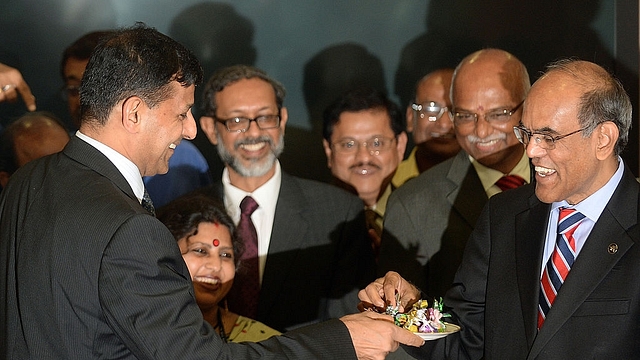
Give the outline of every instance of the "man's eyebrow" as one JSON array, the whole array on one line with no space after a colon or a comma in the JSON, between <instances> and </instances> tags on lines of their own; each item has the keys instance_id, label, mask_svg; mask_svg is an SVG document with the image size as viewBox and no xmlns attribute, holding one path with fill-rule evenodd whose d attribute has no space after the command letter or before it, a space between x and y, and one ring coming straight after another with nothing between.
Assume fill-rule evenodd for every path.
<instances>
[{"instance_id":1,"label":"man's eyebrow","mask_svg":"<svg viewBox=\"0 0 640 360\"><path fill-rule=\"evenodd\" d=\"M547 126L544 127L530 130L534 133L549 134L559 134L558 131L555 130Z\"/></svg>"}]
</instances>

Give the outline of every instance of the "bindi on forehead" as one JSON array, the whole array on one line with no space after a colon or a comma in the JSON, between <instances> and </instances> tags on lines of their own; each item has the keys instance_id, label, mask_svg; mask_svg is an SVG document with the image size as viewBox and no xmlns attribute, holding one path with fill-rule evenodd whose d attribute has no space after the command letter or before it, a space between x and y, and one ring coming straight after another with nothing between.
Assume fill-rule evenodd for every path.
<instances>
[{"instance_id":1,"label":"bindi on forehead","mask_svg":"<svg viewBox=\"0 0 640 360\"><path fill-rule=\"evenodd\" d=\"M212 243L214 247L218 247L220 244L220 240L216 238L217 239L213 239Z\"/></svg>"},{"instance_id":2,"label":"bindi on forehead","mask_svg":"<svg viewBox=\"0 0 640 360\"><path fill-rule=\"evenodd\" d=\"M484 109L485 108L481 105L480 104L477 108L478 111L483 111Z\"/></svg>"}]
</instances>

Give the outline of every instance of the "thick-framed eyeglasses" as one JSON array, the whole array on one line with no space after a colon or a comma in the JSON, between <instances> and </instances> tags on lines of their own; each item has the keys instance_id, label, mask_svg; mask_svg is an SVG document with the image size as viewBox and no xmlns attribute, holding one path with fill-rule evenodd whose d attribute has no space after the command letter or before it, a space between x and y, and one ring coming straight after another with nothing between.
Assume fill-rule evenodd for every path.
<instances>
[{"instance_id":1,"label":"thick-framed eyeglasses","mask_svg":"<svg viewBox=\"0 0 640 360\"><path fill-rule=\"evenodd\" d=\"M522 126L514 126L514 132L517 138L520 142L526 146L530 143L532 139L535 144L541 148L545 150L553 150L556 146L556 142L569 136L578 133L587 129L587 127L582 128L564 135L553 136L547 133L543 133L533 132L527 129Z\"/></svg>"},{"instance_id":2,"label":"thick-framed eyeglasses","mask_svg":"<svg viewBox=\"0 0 640 360\"><path fill-rule=\"evenodd\" d=\"M420 104L414 103L410 106L416 113L420 119L427 118L429 122L434 122L441 118L448 110L448 106L443 106L435 102L431 101Z\"/></svg>"},{"instance_id":3,"label":"thick-framed eyeglasses","mask_svg":"<svg viewBox=\"0 0 640 360\"><path fill-rule=\"evenodd\" d=\"M361 142L351 138L345 138L332 144L334 151L344 154L355 154L359 150L360 146L364 147L368 150L370 155L375 156L379 155L382 152L388 151L392 146L395 139L394 137L375 136L365 141L361 141Z\"/></svg>"},{"instance_id":4,"label":"thick-framed eyeglasses","mask_svg":"<svg viewBox=\"0 0 640 360\"><path fill-rule=\"evenodd\" d=\"M213 117L216 121L224 124L228 132L244 132L248 130L250 126L251 122L255 122L260 130L264 130L271 129L279 127L280 123L280 115L261 115L252 119L244 117L236 117L225 119L221 119L215 116Z\"/></svg>"},{"instance_id":5,"label":"thick-framed eyeglasses","mask_svg":"<svg viewBox=\"0 0 640 360\"><path fill-rule=\"evenodd\" d=\"M509 121L511 116L522 106L524 100L511 109L500 109L494 110L484 114L484 119L488 122L498 126L503 125ZM481 115L479 115L476 113L452 111L450 114L455 126L465 126L476 123Z\"/></svg>"}]
</instances>

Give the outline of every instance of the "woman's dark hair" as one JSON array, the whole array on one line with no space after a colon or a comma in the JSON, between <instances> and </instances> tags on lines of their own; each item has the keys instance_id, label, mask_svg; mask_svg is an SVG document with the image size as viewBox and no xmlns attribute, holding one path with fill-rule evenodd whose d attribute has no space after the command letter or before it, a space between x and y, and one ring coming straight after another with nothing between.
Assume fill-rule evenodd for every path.
<instances>
[{"instance_id":1,"label":"woman's dark hair","mask_svg":"<svg viewBox=\"0 0 640 360\"><path fill-rule=\"evenodd\" d=\"M243 250L242 242L238 238L236 234L234 222L226 212L224 207L221 202L208 196L200 194L187 194L174 200L157 210L157 217L169 230L177 241L185 237L196 235L199 224L205 222L213 223L225 226L229 229L234 252L234 262L238 267L238 262Z\"/></svg>"}]
</instances>

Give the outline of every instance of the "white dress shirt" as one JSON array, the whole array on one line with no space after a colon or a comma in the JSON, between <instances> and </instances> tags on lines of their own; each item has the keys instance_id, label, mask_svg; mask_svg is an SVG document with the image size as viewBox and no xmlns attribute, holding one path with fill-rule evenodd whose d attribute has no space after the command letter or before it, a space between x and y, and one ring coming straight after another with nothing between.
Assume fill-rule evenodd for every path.
<instances>
[{"instance_id":1,"label":"white dress shirt","mask_svg":"<svg viewBox=\"0 0 640 360\"><path fill-rule=\"evenodd\" d=\"M140 203L144 195L144 186L140 171L134 163L123 155L106 145L82 133L78 129L76 136L95 148L107 157L125 178Z\"/></svg>"}]
</instances>

